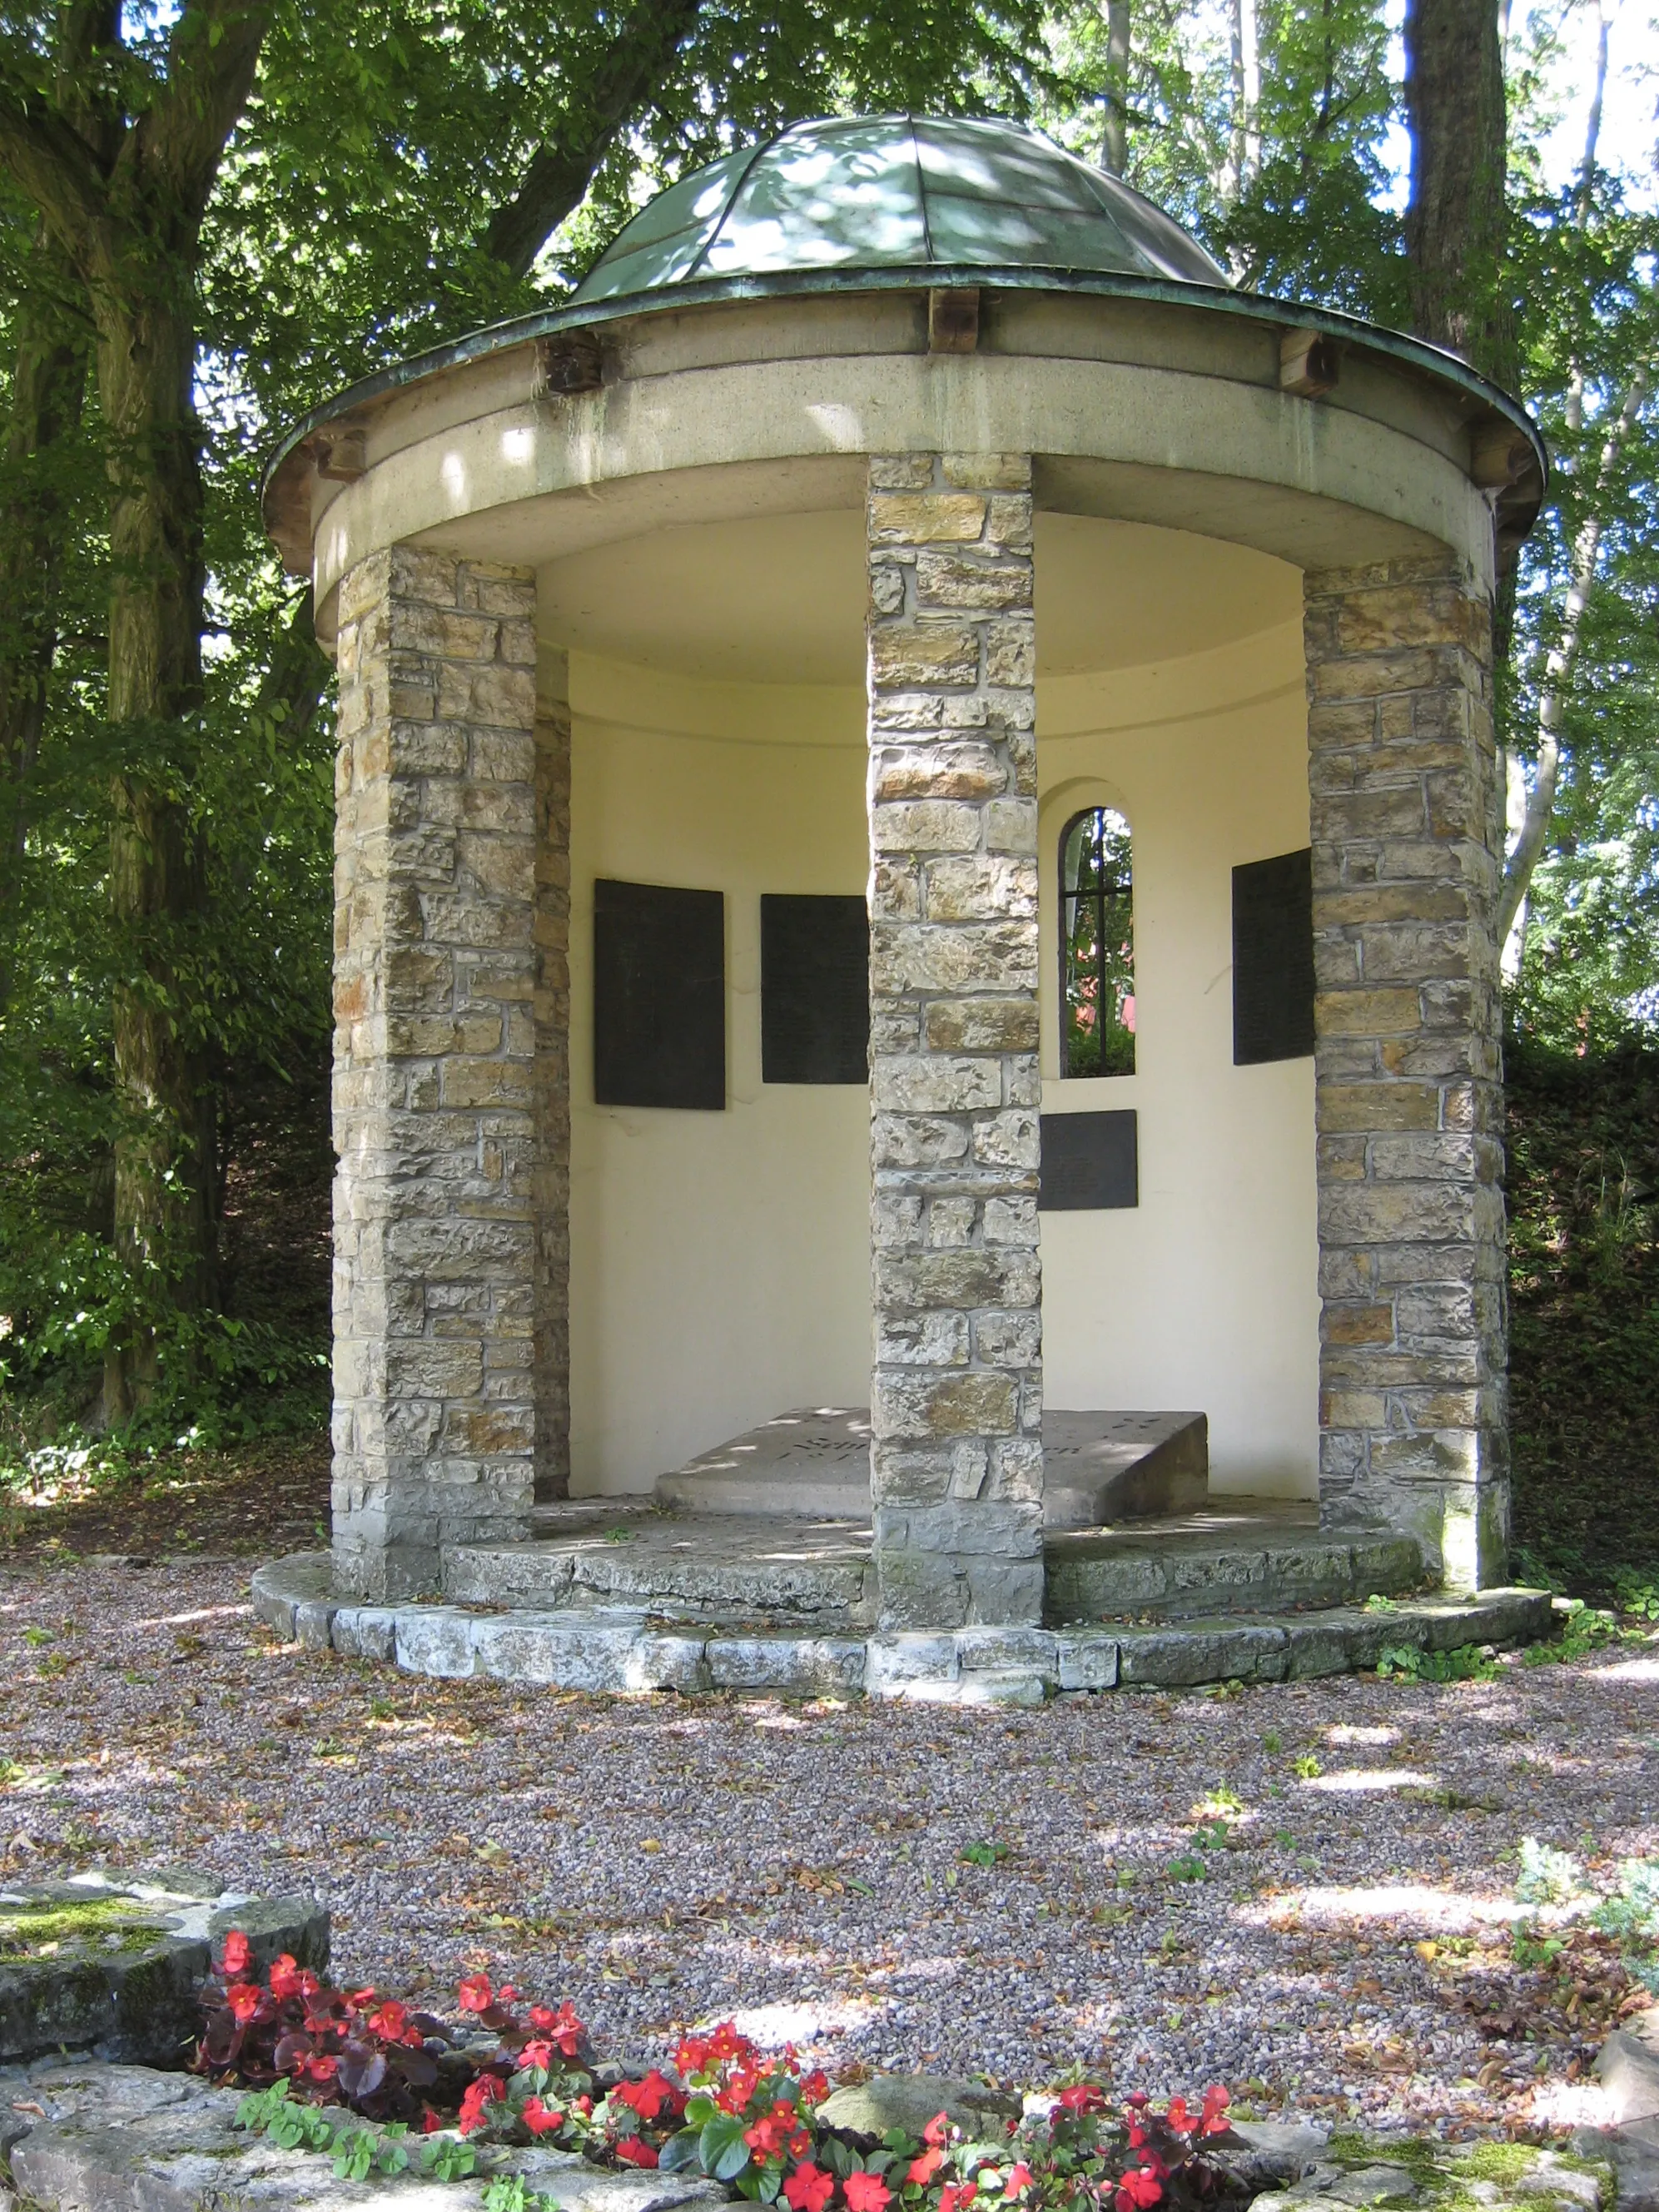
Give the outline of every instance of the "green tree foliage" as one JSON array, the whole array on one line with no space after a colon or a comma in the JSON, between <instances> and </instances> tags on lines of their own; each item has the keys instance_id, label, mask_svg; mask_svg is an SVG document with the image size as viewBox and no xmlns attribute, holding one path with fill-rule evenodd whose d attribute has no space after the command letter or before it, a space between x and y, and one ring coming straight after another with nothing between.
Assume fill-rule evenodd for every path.
<instances>
[{"instance_id":1,"label":"green tree foliage","mask_svg":"<svg viewBox=\"0 0 1659 2212\"><path fill-rule=\"evenodd\" d=\"M132 566L112 539L111 472L135 467L131 432L112 422L97 354L103 303L15 160L0 177L0 1246L3 1356L21 1377L43 1356L83 1387L103 1341L146 1328L181 1372L216 1325L186 1295L191 1255L117 1249L115 1154L177 1103L142 1100L118 1078L116 1012L137 1006L190 1064L220 1141L161 1154L161 1180L208 1163L212 1200L235 1164L236 1097L254 1077L313 1070L327 1053L331 780L326 681L302 587L278 574L258 514L259 473L279 430L356 376L562 294L640 200L688 167L807 113L905 108L1027 114L1180 214L1247 286L1409 325L1414 297L1398 153L1405 94L1383 0L1068 0L1045 14L1030 0L638 0L631 9L583 0L368 0L366 8L275 0L258 10L258 69L211 155L212 184L187 249L165 239L152 278L188 321L194 388L183 427L201 494L184 539L201 593L199 676L141 714L112 709L111 618ZM1523 562L1504 708L1522 785L1540 786L1541 724L1591 518L1597 535L1559 708L1559 790L1530 884L1515 1018L1536 1036L1578 1042L1618 1031L1658 974L1654 403L1638 381L1655 356L1654 228L1589 149L1583 179L1552 191L1541 167L1552 51L1541 36L1510 54L1510 270L1525 396L1539 409L1559 459L1548 508ZM0 0L0 123L52 106L100 174L165 96L180 60L179 12ZM122 904L111 865L124 788L150 793L188 862L189 896L165 912Z\"/></svg>"}]
</instances>

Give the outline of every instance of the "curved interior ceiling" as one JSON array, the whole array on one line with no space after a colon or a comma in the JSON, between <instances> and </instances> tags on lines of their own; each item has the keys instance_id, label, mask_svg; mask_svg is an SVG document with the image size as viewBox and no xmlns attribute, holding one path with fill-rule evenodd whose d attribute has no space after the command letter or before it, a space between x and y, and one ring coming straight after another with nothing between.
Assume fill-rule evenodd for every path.
<instances>
[{"instance_id":1,"label":"curved interior ceiling","mask_svg":"<svg viewBox=\"0 0 1659 2212\"><path fill-rule=\"evenodd\" d=\"M862 686L864 679L865 546L862 514L841 510L682 526L601 545L545 566L539 574L539 625L545 638L612 659L711 680ZM1036 525L1038 674L1053 677L1143 665L1208 651L1301 618L1300 571L1253 549L1152 526L1043 513Z\"/></svg>"}]
</instances>

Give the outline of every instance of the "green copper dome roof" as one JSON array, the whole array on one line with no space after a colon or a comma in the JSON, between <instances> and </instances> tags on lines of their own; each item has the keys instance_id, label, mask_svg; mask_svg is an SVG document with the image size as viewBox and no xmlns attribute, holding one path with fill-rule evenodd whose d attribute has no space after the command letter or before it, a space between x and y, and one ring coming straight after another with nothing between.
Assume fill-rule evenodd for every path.
<instances>
[{"instance_id":1,"label":"green copper dome roof","mask_svg":"<svg viewBox=\"0 0 1659 2212\"><path fill-rule=\"evenodd\" d=\"M1141 195L1019 124L896 116L800 122L769 141L693 172L653 199L624 227L574 295L573 305L613 300L704 280L797 271L1032 266L1227 287L1227 274L1176 222Z\"/></svg>"}]
</instances>

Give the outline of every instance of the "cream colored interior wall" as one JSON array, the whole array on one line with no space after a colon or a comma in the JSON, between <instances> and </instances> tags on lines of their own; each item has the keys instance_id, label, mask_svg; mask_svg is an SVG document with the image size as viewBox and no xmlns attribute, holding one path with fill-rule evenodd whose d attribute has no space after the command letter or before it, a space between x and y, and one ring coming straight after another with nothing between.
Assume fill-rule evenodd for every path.
<instances>
[{"instance_id":1,"label":"cream colored interior wall","mask_svg":"<svg viewBox=\"0 0 1659 2212\"><path fill-rule=\"evenodd\" d=\"M579 1492L636 1491L699 1451L791 1406L868 1399L867 1112L862 1089L761 1085L757 905L762 890L858 893L865 884L863 699L857 684L752 682L618 660L580 647L585 602L607 605L574 570L544 577L542 605L573 650L572 1460ZM1212 562L1250 561L1264 626L1178 659L1039 678L1039 765L1042 792L1045 1112L1133 1104L1139 1110L1140 1206L1133 1211L1043 1216L1046 1391L1054 1407L1205 1410L1217 1488L1316 1496L1317 1306L1311 1060L1243 1069L1231 1066L1231 868L1307 842L1309 822L1297 574L1266 557L1190 539L1194 625L1224 602L1237 622L1237 579L1206 577ZM596 1107L592 1097L592 884L599 875L721 890L726 897L728 1110L719 1115ZM1057 1075L1055 852L1064 819L1098 799L1122 807L1135 838L1139 1066L1133 1078L1062 1084ZM1038 605L1064 604L1067 634L1081 623L1079 564L1110 545L1110 566L1134 557L1135 528L1044 516L1038 526ZM1134 629L1112 618L1117 595L1097 588L1101 662L1128 658ZM648 563L626 580L635 629L653 631ZM805 545L791 544L808 629L818 618ZM740 630L748 599L733 574L727 620ZM769 673L781 650L775 623L759 651ZM629 626L606 612L607 643Z\"/></svg>"},{"instance_id":2,"label":"cream colored interior wall","mask_svg":"<svg viewBox=\"0 0 1659 2212\"><path fill-rule=\"evenodd\" d=\"M1063 677L1039 685L1044 1114L1131 1107L1137 1112L1140 1202L1135 1209L1042 1215L1045 1399L1053 1406L1202 1410L1209 1416L1212 1490L1316 1498L1318 1325L1313 1060L1232 1065L1231 869L1308 843L1309 810L1300 620L1220 651L1117 676ZM1119 807L1133 829L1137 1036L1133 1076L1064 1081L1059 1077L1058 848L1065 823L1081 808L1101 802Z\"/></svg>"},{"instance_id":3,"label":"cream colored interior wall","mask_svg":"<svg viewBox=\"0 0 1659 2212\"><path fill-rule=\"evenodd\" d=\"M579 1493L639 1491L697 1452L791 1407L868 1401L868 1107L863 1087L762 1085L759 1031L759 898L762 891L861 894L866 878L863 702L859 688L715 683L629 667L579 652L572 654L572 1477ZM720 890L726 895L728 1108L720 1114L596 1106L592 1085L592 884L599 876Z\"/></svg>"}]
</instances>

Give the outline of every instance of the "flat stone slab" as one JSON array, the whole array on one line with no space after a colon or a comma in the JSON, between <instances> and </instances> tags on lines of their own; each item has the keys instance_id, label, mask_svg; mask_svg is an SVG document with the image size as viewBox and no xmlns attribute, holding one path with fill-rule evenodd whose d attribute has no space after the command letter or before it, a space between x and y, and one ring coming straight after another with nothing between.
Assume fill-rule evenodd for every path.
<instances>
[{"instance_id":1,"label":"flat stone slab","mask_svg":"<svg viewBox=\"0 0 1659 2212\"><path fill-rule=\"evenodd\" d=\"M1333 1606L1412 1590L1424 1579L1422 1557L1414 1539L1389 1533L1338 1534L1319 1528L1315 1507L1250 1499L1229 1509L1222 1500L1181 1518L1161 1519L1154 1525L1049 1533L1045 1539L1046 1607L1050 1620L1070 1621L1195 1618L1212 1614Z\"/></svg>"},{"instance_id":2,"label":"flat stone slab","mask_svg":"<svg viewBox=\"0 0 1659 2212\"><path fill-rule=\"evenodd\" d=\"M210 1969L212 1952L234 1927L246 1934L261 1966L284 1952L320 1972L329 1954L329 1913L313 1899L301 1894L265 1899L228 1890L213 1876L165 1869L150 1875L83 1874L63 1881L0 1888L0 2060L19 2060L48 2051L88 2049L104 2059L161 2066L181 2063L200 2029L198 1992Z\"/></svg>"},{"instance_id":3,"label":"flat stone slab","mask_svg":"<svg viewBox=\"0 0 1659 2212\"><path fill-rule=\"evenodd\" d=\"M484 1675L594 1692L738 1690L791 1695L873 1695L972 1704L1036 1704L1054 1694L1135 1686L1194 1686L1229 1680L1276 1681L1373 1668L1389 1646L1440 1651L1474 1644L1504 1644L1542 1639L1553 1628L1550 1594L1519 1589L1488 1590L1474 1598L1422 1597L1374 1612L1362 1607L1207 1617L1145 1625L1061 1625L1052 1628L982 1626L902 1633L808 1631L790 1623L665 1621L642 1607L540 1611L525 1607L485 1610L457 1603L370 1607L331 1597L328 1553L301 1553L258 1570L252 1583L255 1613L289 1639L330 1644L348 1656L395 1662L403 1671L447 1677Z\"/></svg>"},{"instance_id":4,"label":"flat stone slab","mask_svg":"<svg viewBox=\"0 0 1659 2212\"><path fill-rule=\"evenodd\" d=\"M136 2067L52 2061L0 2071L0 2152L9 2151L13 2180L30 2205L46 2212L202 2212L204 2207L233 2207L248 2212L341 2212L341 2208L387 2204L402 2212L477 2212L494 2175L522 2175L528 2190L552 2196L565 2212L668 2212L727 2203L726 2190L700 2177L604 2170L570 2153L535 2148L494 2154L490 2172L464 2181L441 2183L410 2172L357 2183L337 2179L327 2153L281 2148L232 2126L241 2092L215 2089L188 2075L155 2073Z\"/></svg>"},{"instance_id":5,"label":"flat stone slab","mask_svg":"<svg viewBox=\"0 0 1659 2212\"><path fill-rule=\"evenodd\" d=\"M756 1618L797 1620L828 1628L873 1622L876 1600L871 1563L872 1535L866 1499L863 1521L736 1515L708 1518L670 1513L641 1513L620 1521L605 1500L562 1509L558 1523L539 1514L538 1534L527 1544L451 1546L443 1553L443 1592L451 1601L565 1610L638 1607L681 1619Z\"/></svg>"},{"instance_id":6,"label":"flat stone slab","mask_svg":"<svg viewBox=\"0 0 1659 2212\"><path fill-rule=\"evenodd\" d=\"M737 1436L658 1479L654 1497L663 1505L699 1515L780 1515L869 1522L870 1416L867 1407L796 1408ZM1207 1420L1204 1413L1045 1410L1042 1419L1045 1474L1044 1517L1047 1527L1093 1527L1126 1516L1182 1511L1203 1504L1207 1492Z\"/></svg>"}]
</instances>

